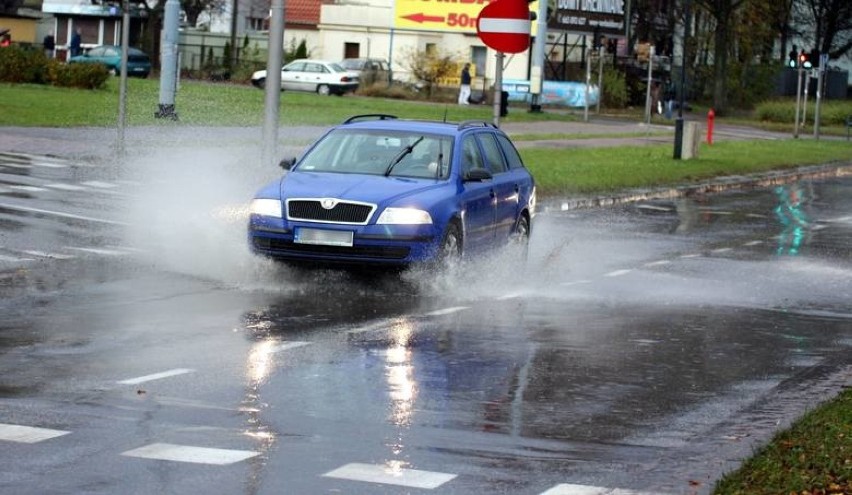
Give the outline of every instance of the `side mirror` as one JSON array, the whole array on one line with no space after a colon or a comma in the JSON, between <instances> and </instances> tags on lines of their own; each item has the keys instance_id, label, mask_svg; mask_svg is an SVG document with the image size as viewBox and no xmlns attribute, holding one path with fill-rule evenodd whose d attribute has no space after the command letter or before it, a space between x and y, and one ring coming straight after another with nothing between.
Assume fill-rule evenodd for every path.
<instances>
[{"instance_id":1,"label":"side mirror","mask_svg":"<svg viewBox=\"0 0 852 495\"><path fill-rule=\"evenodd\" d=\"M279 166L285 170L289 170L295 165L296 161L296 157L288 157L290 158L285 158L280 161Z\"/></svg>"},{"instance_id":2,"label":"side mirror","mask_svg":"<svg viewBox=\"0 0 852 495\"><path fill-rule=\"evenodd\" d=\"M482 168L476 168L469 171L464 177L465 181L481 182L487 180L493 179L491 172L486 169Z\"/></svg>"}]
</instances>

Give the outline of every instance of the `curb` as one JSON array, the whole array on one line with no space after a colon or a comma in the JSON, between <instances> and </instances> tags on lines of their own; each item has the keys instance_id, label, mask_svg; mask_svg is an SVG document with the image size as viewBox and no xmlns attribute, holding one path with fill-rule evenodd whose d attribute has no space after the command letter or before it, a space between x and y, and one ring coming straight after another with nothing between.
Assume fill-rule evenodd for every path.
<instances>
[{"instance_id":1,"label":"curb","mask_svg":"<svg viewBox=\"0 0 852 495\"><path fill-rule=\"evenodd\" d=\"M648 200L660 200L698 196L733 190L744 190L768 187L804 180L843 177L852 175L852 163L831 163L799 167L789 170L764 172L743 176L726 176L694 184L688 184L671 187L644 189L632 189L619 194L545 200L540 202L539 211L560 211L613 206Z\"/></svg>"}]
</instances>

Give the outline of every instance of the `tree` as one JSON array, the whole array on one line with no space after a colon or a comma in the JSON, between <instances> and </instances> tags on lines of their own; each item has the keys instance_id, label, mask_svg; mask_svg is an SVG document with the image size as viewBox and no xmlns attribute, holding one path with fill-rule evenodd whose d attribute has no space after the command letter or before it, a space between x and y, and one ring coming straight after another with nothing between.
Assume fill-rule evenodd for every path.
<instances>
[{"instance_id":1,"label":"tree","mask_svg":"<svg viewBox=\"0 0 852 495\"><path fill-rule=\"evenodd\" d=\"M411 48L403 51L402 58L403 60L402 65L407 68L416 79L424 83L427 90L428 97L431 98L434 86L441 79L454 74L458 67L459 56L437 48L421 51Z\"/></svg>"},{"instance_id":2,"label":"tree","mask_svg":"<svg viewBox=\"0 0 852 495\"><path fill-rule=\"evenodd\" d=\"M804 38L812 43L812 47L817 48L822 54L829 54L830 58L835 59L844 55L852 49L852 3L848 0L801 0L811 25L809 30L805 31Z\"/></svg>"},{"instance_id":3,"label":"tree","mask_svg":"<svg viewBox=\"0 0 852 495\"><path fill-rule=\"evenodd\" d=\"M705 9L710 16L715 20L715 25L713 49L713 76L714 80L713 91L713 108L717 115L723 115L727 110L727 68L729 53L729 43L733 29L734 15L746 0L698 0L698 4Z\"/></svg>"}]
</instances>

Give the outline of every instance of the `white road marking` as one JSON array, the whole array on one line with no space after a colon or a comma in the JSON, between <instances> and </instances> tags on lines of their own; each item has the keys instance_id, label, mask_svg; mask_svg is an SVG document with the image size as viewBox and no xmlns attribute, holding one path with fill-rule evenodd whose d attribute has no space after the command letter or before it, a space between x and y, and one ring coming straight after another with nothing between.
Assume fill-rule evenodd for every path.
<instances>
[{"instance_id":1,"label":"white road marking","mask_svg":"<svg viewBox=\"0 0 852 495\"><path fill-rule=\"evenodd\" d=\"M351 463L324 474L325 477L384 484L426 489L435 489L455 478L456 474L443 473L401 468L385 465L376 465L356 463Z\"/></svg>"},{"instance_id":2,"label":"white road marking","mask_svg":"<svg viewBox=\"0 0 852 495\"><path fill-rule=\"evenodd\" d=\"M589 284L593 282L590 280L579 280L577 281L563 282L559 284L562 286L571 286L576 285Z\"/></svg>"},{"instance_id":3,"label":"white road marking","mask_svg":"<svg viewBox=\"0 0 852 495\"><path fill-rule=\"evenodd\" d=\"M701 257L701 254L683 254L685 255L681 255L680 258L685 259L696 258Z\"/></svg>"},{"instance_id":4,"label":"white road marking","mask_svg":"<svg viewBox=\"0 0 852 495\"><path fill-rule=\"evenodd\" d=\"M470 307L462 306L456 307L451 307L433 311L424 314L423 316L429 317L434 316L441 316L451 314L468 309Z\"/></svg>"},{"instance_id":5,"label":"white road marking","mask_svg":"<svg viewBox=\"0 0 852 495\"><path fill-rule=\"evenodd\" d=\"M120 384L133 385L155 380L171 377L194 372L196 370L190 369L179 368L163 372L119 381Z\"/></svg>"},{"instance_id":6,"label":"white road marking","mask_svg":"<svg viewBox=\"0 0 852 495\"><path fill-rule=\"evenodd\" d=\"M744 216L748 217L753 218L765 218L768 216L763 214L748 213Z\"/></svg>"},{"instance_id":7,"label":"white road marking","mask_svg":"<svg viewBox=\"0 0 852 495\"><path fill-rule=\"evenodd\" d=\"M346 333L351 334L357 334L369 332L384 329L394 324L391 320L380 320L382 321L375 322L365 325L348 330Z\"/></svg>"},{"instance_id":8,"label":"white road marking","mask_svg":"<svg viewBox=\"0 0 852 495\"><path fill-rule=\"evenodd\" d=\"M35 260L31 258L13 257L0 254L0 261L9 262L22 262L33 261Z\"/></svg>"},{"instance_id":9,"label":"white road marking","mask_svg":"<svg viewBox=\"0 0 852 495\"><path fill-rule=\"evenodd\" d=\"M825 225L819 224L814 226L810 229L813 231L817 231L825 229L827 226Z\"/></svg>"},{"instance_id":10,"label":"white road marking","mask_svg":"<svg viewBox=\"0 0 852 495\"><path fill-rule=\"evenodd\" d=\"M646 267L650 267L661 266L671 264L671 261L667 260L659 260L661 261L656 261L647 263L642 266Z\"/></svg>"},{"instance_id":11,"label":"white road marking","mask_svg":"<svg viewBox=\"0 0 852 495\"><path fill-rule=\"evenodd\" d=\"M296 341L292 341L290 342L286 342L278 345L272 348L270 352L275 353L300 347L306 346L311 344L310 342Z\"/></svg>"},{"instance_id":12,"label":"white road marking","mask_svg":"<svg viewBox=\"0 0 852 495\"><path fill-rule=\"evenodd\" d=\"M259 452L189 446L164 443L156 443L139 448L124 452L120 455L131 457L191 463L221 465L233 464L259 455Z\"/></svg>"},{"instance_id":13,"label":"white road marking","mask_svg":"<svg viewBox=\"0 0 852 495\"><path fill-rule=\"evenodd\" d=\"M85 187L70 184L58 183L51 184L46 184L45 187L62 190L69 191L82 191L86 189Z\"/></svg>"},{"instance_id":14,"label":"white road marking","mask_svg":"<svg viewBox=\"0 0 852 495\"><path fill-rule=\"evenodd\" d=\"M509 300L523 297L524 293L510 293L512 294L508 294L501 296L497 297L496 300L501 301Z\"/></svg>"},{"instance_id":15,"label":"white road marking","mask_svg":"<svg viewBox=\"0 0 852 495\"><path fill-rule=\"evenodd\" d=\"M10 185L9 189L22 191L29 192L43 192L48 190L41 187L24 185Z\"/></svg>"},{"instance_id":16,"label":"white road marking","mask_svg":"<svg viewBox=\"0 0 852 495\"><path fill-rule=\"evenodd\" d=\"M61 254L57 253L51 253L35 250L25 250L21 252L28 254L44 258L57 259L62 260L73 259L76 257L72 255Z\"/></svg>"},{"instance_id":17,"label":"white road marking","mask_svg":"<svg viewBox=\"0 0 852 495\"><path fill-rule=\"evenodd\" d=\"M725 253L733 250L732 249L732 248L727 247L725 248L720 248L712 250L711 252L717 254Z\"/></svg>"},{"instance_id":18,"label":"white road marking","mask_svg":"<svg viewBox=\"0 0 852 495\"><path fill-rule=\"evenodd\" d=\"M638 205L637 208L658 211L668 212L672 211L672 208L666 207L662 207L654 205L642 204L643 205Z\"/></svg>"},{"instance_id":19,"label":"white road marking","mask_svg":"<svg viewBox=\"0 0 852 495\"><path fill-rule=\"evenodd\" d=\"M610 272L606 274L603 275L606 277L616 277L624 275L629 273L633 271L632 269L621 269L623 270L618 270Z\"/></svg>"},{"instance_id":20,"label":"white road marking","mask_svg":"<svg viewBox=\"0 0 852 495\"><path fill-rule=\"evenodd\" d=\"M62 218L67 218L77 220L81 220L99 223L127 226L128 224L124 222L115 221L97 218L54 211L28 207L10 204L0 203L0 208L3 208L18 211L54 216Z\"/></svg>"},{"instance_id":21,"label":"white road marking","mask_svg":"<svg viewBox=\"0 0 852 495\"><path fill-rule=\"evenodd\" d=\"M718 211L712 210L702 209L702 211L709 214L718 215L733 215L733 212L727 211Z\"/></svg>"},{"instance_id":22,"label":"white road marking","mask_svg":"<svg viewBox=\"0 0 852 495\"><path fill-rule=\"evenodd\" d=\"M759 240L753 240L755 241L750 241L743 244L743 246L745 246L750 247L759 245L763 243L763 241Z\"/></svg>"},{"instance_id":23,"label":"white road marking","mask_svg":"<svg viewBox=\"0 0 852 495\"><path fill-rule=\"evenodd\" d=\"M601 487L572 484L559 484L542 493L541 495L667 495L659 492L645 492L626 489Z\"/></svg>"},{"instance_id":24,"label":"white road marking","mask_svg":"<svg viewBox=\"0 0 852 495\"><path fill-rule=\"evenodd\" d=\"M82 185L90 187L105 189L109 189L117 187L115 184L105 182L97 181L86 181L81 183Z\"/></svg>"},{"instance_id":25,"label":"white road marking","mask_svg":"<svg viewBox=\"0 0 852 495\"><path fill-rule=\"evenodd\" d=\"M0 440L21 443L35 443L65 435L71 433L68 431L57 430L10 424L0 424Z\"/></svg>"},{"instance_id":26,"label":"white road marking","mask_svg":"<svg viewBox=\"0 0 852 495\"><path fill-rule=\"evenodd\" d=\"M71 249L90 253L109 256L122 256L130 254L125 251L114 250L110 249L97 248L75 247L68 247Z\"/></svg>"}]
</instances>

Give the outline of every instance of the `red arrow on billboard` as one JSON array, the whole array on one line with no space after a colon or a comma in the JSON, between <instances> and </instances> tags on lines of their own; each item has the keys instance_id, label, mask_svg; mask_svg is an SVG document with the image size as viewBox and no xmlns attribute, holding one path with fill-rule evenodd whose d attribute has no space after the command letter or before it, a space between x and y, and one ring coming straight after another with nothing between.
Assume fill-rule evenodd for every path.
<instances>
[{"instance_id":1,"label":"red arrow on billboard","mask_svg":"<svg viewBox=\"0 0 852 495\"><path fill-rule=\"evenodd\" d=\"M488 46L498 51L506 53L519 53L528 49L530 41L530 17L527 0L497 0L489 4L482 9L477 20L477 32L480 39Z\"/></svg>"},{"instance_id":2,"label":"red arrow on billboard","mask_svg":"<svg viewBox=\"0 0 852 495\"><path fill-rule=\"evenodd\" d=\"M432 16L426 15L422 13L418 13L412 14L406 16L402 16L403 19L405 19L422 24L424 22L444 22L445 18L442 16Z\"/></svg>"}]
</instances>

